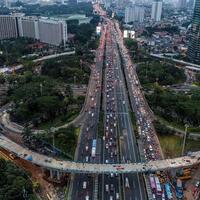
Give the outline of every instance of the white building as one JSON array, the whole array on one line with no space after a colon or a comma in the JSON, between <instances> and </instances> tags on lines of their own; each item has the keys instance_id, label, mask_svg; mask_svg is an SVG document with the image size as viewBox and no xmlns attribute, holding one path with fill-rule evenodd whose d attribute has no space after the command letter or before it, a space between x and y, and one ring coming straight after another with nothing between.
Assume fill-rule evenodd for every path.
<instances>
[{"instance_id":1,"label":"white building","mask_svg":"<svg viewBox=\"0 0 200 200\"><path fill-rule=\"evenodd\" d=\"M17 18L10 15L0 15L0 40L2 39L17 38L18 36L17 22Z\"/></svg>"},{"instance_id":2,"label":"white building","mask_svg":"<svg viewBox=\"0 0 200 200\"><path fill-rule=\"evenodd\" d=\"M178 0L178 8L181 9L185 9L187 6L187 0Z\"/></svg>"},{"instance_id":3,"label":"white building","mask_svg":"<svg viewBox=\"0 0 200 200\"><path fill-rule=\"evenodd\" d=\"M63 21L54 20L48 19L40 19L38 24L39 30L39 35L40 41L46 43L58 46L59 45L62 43L64 43L65 44L67 40L67 26L65 22Z\"/></svg>"},{"instance_id":4,"label":"white building","mask_svg":"<svg viewBox=\"0 0 200 200\"><path fill-rule=\"evenodd\" d=\"M41 41L42 42L58 46L61 44L65 44L67 40L67 25L65 21L66 20L52 19L46 18L30 17L26 17L22 14L16 14L14 15L0 15L0 39L7 39L11 38L24 37L36 39Z\"/></svg>"},{"instance_id":5,"label":"white building","mask_svg":"<svg viewBox=\"0 0 200 200\"><path fill-rule=\"evenodd\" d=\"M144 20L144 13L145 11L144 6L140 5L131 5L133 6L129 6L125 8L125 23L134 22L138 22L142 23Z\"/></svg>"},{"instance_id":6,"label":"white building","mask_svg":"<svg viewBox=\"0 0 200 200\"><path fill-rule=\"evenodd\" d=\"M151 19L155 21L160 21L161 20L162 10L162 1L160 0L154 0L152 4Z\"/></svg>"}]
</instances>

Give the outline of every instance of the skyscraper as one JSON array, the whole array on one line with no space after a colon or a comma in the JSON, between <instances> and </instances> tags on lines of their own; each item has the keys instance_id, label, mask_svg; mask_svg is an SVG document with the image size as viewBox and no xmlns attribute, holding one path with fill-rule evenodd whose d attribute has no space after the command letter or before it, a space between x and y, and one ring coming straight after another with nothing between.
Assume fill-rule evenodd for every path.
<instances>
[{"instance_id":1,"label":"skyscraper","mask_svg":"<svg viewBox=\"0 0 200 200\"><path fill-rule=\"evenodd\" d=\"M188 51L188 58L193 62L200 64L200 0L196 0L193 16L191 30L190 38L189 42Z\"/></svg>"},{"instance_id":2,"label":"skyscraper","mask_svg":"<svg viewBox=\"0 0 200 200\"><path fill-rule=\"evenodd\" d=\"M178 3L178 8L181 9L185 9L187 6L187 0L179 0Z\"/></svg>"},{"instance_id":3,"label":"skyscraper","mask_svg":"<svg viewBox=\"0 0 200 200\"><path fill-rule=\"evenodd\" d=\"M58 46L57 45L61 44L62 41L65 45L65 43L67 39L67 26L65 22L63 21L54 20L46 19L40 19L38 24L39 26L39 33L40 41L46 43L54 45Z\"/></svg>"},{"instance_id":4,"label":"skyscraper","mask_svg":"<svg viewBox=\"0 0 200 200\"><path fill-rule=\"evenodd\" d=\"M67 25L65 21L61 19L38 18L39 17L30 16L30 17L22 15L12 14L14 15L0 15L0 40L12 38L23 37L31 38L39 40L42 42L58 46L61 44L65 44L67 40Z\"/></svg>"},{"instance_id":5,"label":"skyscraper","mask_svg":"<svg viewBox=\"0 0 200 200\"><path fill-rule=\"evenodd\" d=\"M145 13L144 6L142 5L132 5L125 8L125 23L134 22L138 22L142 23L144 20L144 11Z\"/></svg>"},{"instance_id":6,"label":"skyscraper","mask_svg":"<svg viewBox=\"0 0 200 200\"><path fill-rule=\"evenodd\" d=\"M155 21L160 21L161 20L162 10L162 0L154 0L152 4L151 19Z\"/></svg>"},{"instance_id":7,"label":"skyscraper","mask_svg":"<svg viewBox=\"0 0 200 200\"><path fill-rule=\"evenodd\" d=\"M0 15L0 40L3 39L13 38L17 38L18 37L17 22L17 18L9 15Z\"/></svg>"}]
</instances>

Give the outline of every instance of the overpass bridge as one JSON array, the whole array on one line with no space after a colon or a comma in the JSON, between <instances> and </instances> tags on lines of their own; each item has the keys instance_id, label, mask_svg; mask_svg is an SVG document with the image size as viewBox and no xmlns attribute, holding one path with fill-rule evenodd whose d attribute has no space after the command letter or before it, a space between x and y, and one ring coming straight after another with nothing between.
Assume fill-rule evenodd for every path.
<instances>
[{"instance_id":1,"label":"overpass bridge","mask_svg":"<svg viewBox=\"0 0 200 200\"><path fill-rule=\"evenodd\" d=\"M29 160L30 162L50 171L55 171L59 173L78 173L99 174L116 173L121 174L125 173L146 172L152 172L160 170L169 170L175 168L189 167L193 165L200 164L200 151L191 153L191 155L172 159L161 160L151 161L141 163L109 164L102 164L80 163L72 161L61 160L41 154L37 153L12 141L3 135L0 135L0 147L8 151L16 154L20 158L25 160ZM30 158L31 155L31 159L27 159L28 156Z\"/></svg>"}]
</instances>

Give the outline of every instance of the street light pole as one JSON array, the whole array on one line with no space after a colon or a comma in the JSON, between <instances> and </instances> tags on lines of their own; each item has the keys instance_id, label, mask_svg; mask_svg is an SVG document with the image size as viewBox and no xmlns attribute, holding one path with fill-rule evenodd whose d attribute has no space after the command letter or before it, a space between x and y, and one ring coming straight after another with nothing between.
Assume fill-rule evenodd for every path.
<instances>
[{"instance_id":1,"label":"street light pole","mask_svg":"<svg viewBox=\"0 0 200 200\"><path fill-rule=\"evenodd\" d=\"M186 124L185 123L185 128L184 137L182 149L182 155L181 153L182 157L184 154L186 141L187 134L187 130L189 126Z\"/></svg>"}]
</instances>

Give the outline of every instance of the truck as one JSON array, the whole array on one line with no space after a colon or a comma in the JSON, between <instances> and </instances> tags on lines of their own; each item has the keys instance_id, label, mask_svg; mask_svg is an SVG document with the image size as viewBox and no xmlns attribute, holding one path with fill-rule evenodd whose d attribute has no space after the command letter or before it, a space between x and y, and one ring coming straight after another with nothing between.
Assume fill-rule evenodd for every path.
<instances>
[{"instance_id":1,"label":"truck","mask_svg":"<svg viewBox=\"0 0 200 200\"><path fill-rule=\"evenodd\" d=\"M175 191L177 199L182 199L183 197L183 192L182 181L179 179L176 180Z\"/></svg>"},{"instance_id":2,"label":"truck","mask_svg":"<svg viewBox=\"0 0 200 200\"><path fill-rule=\"evenodd\" d=\"M125 187L128 188L130 187L128 177L126 177L125 180Z\"/></svg>"},{"instance_id":3,"label":"truck","mask_svg":"<svg viewBox=\"0 0 200 200\"><path fill-rule=\"evenodd\" d=\"M167 198L167 199L171 200L169 199L173 199L172 193L170 189L170 185L171 184L167 183L164 185Z\"/></svg>"}]
</instances>

